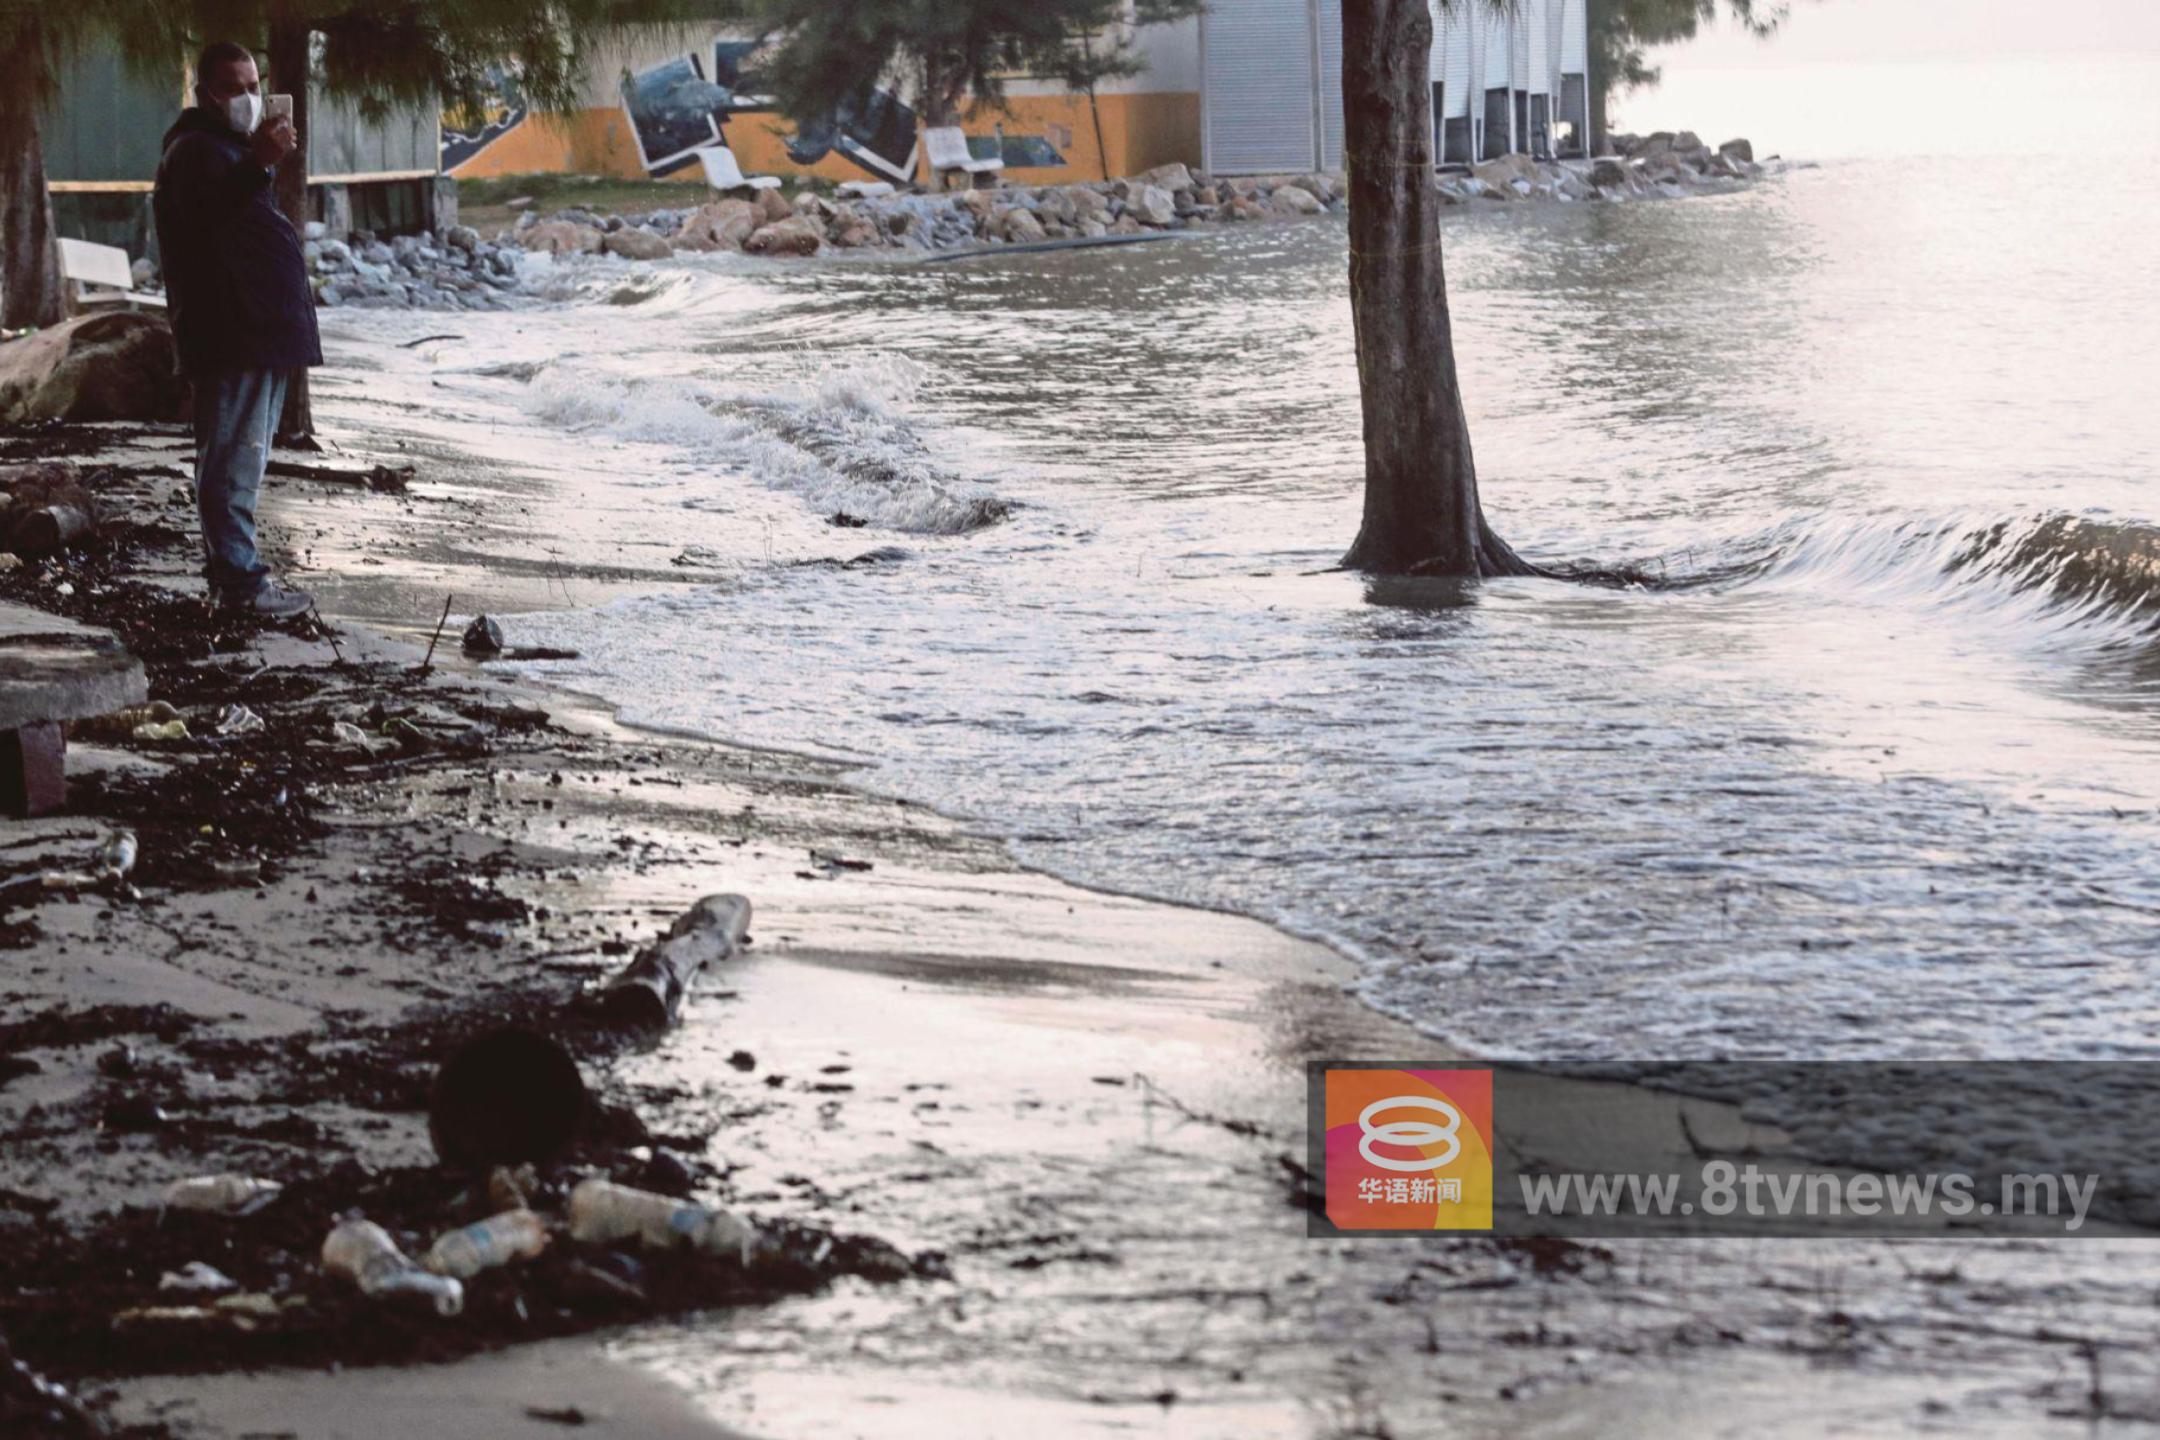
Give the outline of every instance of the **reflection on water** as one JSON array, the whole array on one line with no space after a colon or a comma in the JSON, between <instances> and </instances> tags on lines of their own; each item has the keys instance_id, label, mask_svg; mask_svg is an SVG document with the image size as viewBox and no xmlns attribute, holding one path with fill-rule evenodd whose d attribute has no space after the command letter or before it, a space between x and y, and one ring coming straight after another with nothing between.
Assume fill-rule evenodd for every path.
<instances>
[{"instance_id":1,"label":"reflection on water","mask_svg":"<svg viewBox=\"0 0 2160 1440\"><path fill-rule=\"evenodd\" d=\"M503 346L563 356L528 387L475 377L591 447L664 444L696 479L683 524L734 566L734 584L549 617L535 638L584 651L568 678L621 699L630 717L875 759L870 779L1011 832L1026 857L1093 882L1241 908L1334 941L1365 959L1374 1002L1493 1054L2145 1054L2159 1013L2146 973L2160 939L2160 887L2148 862L2160 805L2150 634L2160 536L2146 491L2160 447L2160 285L2139 257L2152 217L2138 186L2048 186L2050 162L1988 160L1919 168L1867 162L1804 171L1727 199L1456 216L1448 236L1465 391L1494 522L1531 557L1635 562L1685 584L1627 592L1521 580L1462 590L1328 573L1355 528L1361 460L1340 226L1271 226L1143 247L932 266L685 267L637 305L538 316ZM898 540L906 562L847 570L765 562L770 541L727 522L764 484L804 498L782 515L781 555L841 555ZM988 499L1015 507L984 529L958 522Z\"/></svg>"}]
</instances>

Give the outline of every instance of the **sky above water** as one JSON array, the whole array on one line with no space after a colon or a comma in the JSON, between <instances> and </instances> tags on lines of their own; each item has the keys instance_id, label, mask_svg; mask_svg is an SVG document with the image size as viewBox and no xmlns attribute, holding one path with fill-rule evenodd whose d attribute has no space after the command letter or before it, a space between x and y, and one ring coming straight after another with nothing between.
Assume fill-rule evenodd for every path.
<instances>
[{"instance_id":1,"label":"sky above water","mask_svg":"<svg viewBox=\"0 0 2160 1440\"><path fill-rule=\"evenodd\" d=\"M1711 142L1746 134L1761 153L1820 159L1860 156L2074 153L2090 156L2160 151L2160 7L2149 0L1795 0L1791 19L1773 40L1760 41L1727 22L1708 27L1692 42L1653 53L1666 72L1663 85L1622 99L1614 117L1619 129L1691 128Z\"/></svg>"}]
</instances>

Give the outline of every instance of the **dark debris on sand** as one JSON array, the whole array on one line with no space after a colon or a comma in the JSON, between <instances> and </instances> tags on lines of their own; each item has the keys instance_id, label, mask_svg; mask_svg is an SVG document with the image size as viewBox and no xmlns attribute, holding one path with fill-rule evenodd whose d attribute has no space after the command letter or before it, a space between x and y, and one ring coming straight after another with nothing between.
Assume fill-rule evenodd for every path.
<instances>
[{"instance_id":1,"label":"dark debris on sand","mask_svg":"<svg viewBox=\"0 0 2160 1440\"><path fill-rule=\"evenodd\" d=\"M211 1019L161 1005L61 1005L0 1019L0 1086L33 1083L45 1054L102 1046L88 1093L21 1109L0 1139L24 1156L121 1155L170 1180L205 1173L238 1155L283 1190L247 1216L216 1216L122 1203L70 1220L57 1194L0 1188L0 1434L32 1437L103 1433L102 1421L40 1375L70 1385L139 1373L432 1360L649 1317L757 1301L850 1274L882 1279L942 1273L937 1256L911 1259L879 1240L790 1224L774 1228L772 1253L751 1268L716 1257L579 1245L561 1233L537 1260L475 1276L456 1318L366 1298L322 1269L321 1244L342 1215L360 1210L417 1257L440 1233L503 1208L485 1180L436 1166L364 1160L369 1132L426 1114L435 1067L481 1030L519 1022L564 1043L602 1096L607 1060L638 1040L582 1009L576 980L492 983L381 1019L332 1010L315 1029L276 1038L243 1038ZM490 767L562 742L543 711L392 661L267 660L319 650L265 639L327 639L312 617L280 626L216 613L200 599L139 577L193 541L139 503L110 505L90 543L0 574L0 597L115 630L145 664L152 694L187 720L187 738L148 742L126 730L97 737L152 763L107 767L72 780L69 813L136 833L136 868L101 899L152 924L185 893L262 887L320 860L346 793L438 770L485 788ZM431 959L500 946L528 920L526 905L493 884L493 866L414 847L347 912L387 954L415 956L409 980L427 990ZM532 1207L559 1218L566 1188L587 1173L673 1194L726 1190L699 1137L653 1136L627 1106L595 1098L576 1144L533 1178ZM39 946L38 911L48 901L32 862L0 855L0 948ZM0 460L98 454L116 434L62 428L0 433ZM159 1289L161 1277L194 1262L212 1265L237 1284L239 1301ZM144 495L138 476L113 467L85 470L89 490ZM222 724L241 706L261 723ZM49 1193L75 1183L55 1169Z\"/></svg>"}]
</instances>

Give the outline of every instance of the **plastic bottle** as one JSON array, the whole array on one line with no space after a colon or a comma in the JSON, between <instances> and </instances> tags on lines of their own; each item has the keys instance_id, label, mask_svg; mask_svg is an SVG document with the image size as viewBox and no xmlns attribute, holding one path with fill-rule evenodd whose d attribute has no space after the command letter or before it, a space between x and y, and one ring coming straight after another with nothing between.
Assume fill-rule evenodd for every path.
<instances>
[{"instance_id":1,"label":"plastic bottle","mask_svg":"<svg viewBox=\"0 0 2160 1440\"><path fill-rule=\"evenodd\" d=\"M437 1274L466 1279L482 1271L540 1255L549 1241L544 1221L530 1209L516 1208L440 1235L422 1261L423 1267Z\"/></svg>"},{"instance_id":2,"label":"plastic bottle","mask_svg":"<svg viewBox=\"0 0 2160 1440\"><path fill-rule=\"evenodd\" d=\"M364 1294L376 1298L415 1295L429 1299L440 1316L455 1316L463 1309L463 1287L457 1279L429 1273L413 1265L386 1231L365 1219L349 1219L336 1226L324 1242L321 1256L326 1269L352 1280Z\"/></svg>"},{"instance_id":3,"label":"plastic bottle","mask_svg":"<svg viewBox=\"0 0 2160 1440\"><path fill-rule=\"evenodd\" d=\"M569 1211L572 1238L591 1244L634 1238L651 1249L694 1248L718 1254L731 1254L747 1265L758 1238L755 1228L731 1213L594 1178L581 1182L570 1194Z\"/></svg>"},{"instance_id":4,"label":"plastic bottle","mask_svg":"<svg viewBox=\"0 0 2160 1440\"><path fill-rule=\"evenodd\" d=\"M187 1178L173 1182L164 1193L164 1204L171 1209L231 1214L244 1214L267 1203L282 1190L280 1183L237 1174L220 1174Z\"/></svg>"}]
</instances>

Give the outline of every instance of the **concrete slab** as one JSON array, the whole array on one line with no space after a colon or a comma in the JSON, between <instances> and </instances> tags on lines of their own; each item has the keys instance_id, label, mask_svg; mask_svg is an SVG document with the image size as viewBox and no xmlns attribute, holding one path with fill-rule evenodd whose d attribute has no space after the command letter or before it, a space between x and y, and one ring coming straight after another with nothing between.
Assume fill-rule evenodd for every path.
<instances>
[{"instance_id":1,"label":"concrete slab","mask_svg":"<svg viewBox=\"0 0 2160 1440\"><path fill-rule=\"evenodd\" d=\"M0 603L0 733L31 725L78 719L106 713L147 699L147 681L142 667L111 632L17 605Z\"/></svg>"}]
</instances>

